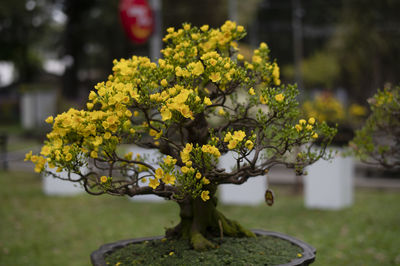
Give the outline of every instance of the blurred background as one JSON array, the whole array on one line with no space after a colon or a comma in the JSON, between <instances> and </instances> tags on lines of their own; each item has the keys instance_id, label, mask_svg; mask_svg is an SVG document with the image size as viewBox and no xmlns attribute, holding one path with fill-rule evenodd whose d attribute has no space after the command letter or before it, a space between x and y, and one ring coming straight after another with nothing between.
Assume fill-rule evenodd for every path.
<instances>
[{"instance_id":1,"label":"blurred background","mask_svg":"<svg viewBox=\"0 0 400 266\"><path fill-rule=\"evenodd\" d=\"M111 71L113 60L137 55L148 56L154 60L160 57L161 40L168 27L179 28L184 21L196 26L220 27L228 18L247 28L247 35L238 46L248 60L260 42L266 42L271 50L271 58L278 60L282 83L297 83L301 93L299 98L303 114L339 126L339 133L333 144L344 147L369 114L367 100L381 87L400 84L400 1L396 0L208 0L20 0L2 0L0 4L0 188L0 264L9 265L86 265L89 252L103 243L154 232L161 234L165 225L178 217L175 208L118 201L111 203L106 196L102 201L81 196L77 198L49 198L42 195L40 179L32 171L33 167L23 163L24 153L30 150L38 150L48 128L44 122L45 117L65 111L71 107L83 108L89 92L98 82L106 80ZM277 219L271 222L265 206L248 208L230 209L226 211L235 217L257 216L255 220L245 220L244 225L286 232L315 244L322 255L322 265L400 265L399 240L400 210L398 206L400 186L399 172L364 165L356 162L354 176L356 189L354 206L334 213L306 209L301 202L302 181L282 169L270 174L270 184L278 187L278 192L288 197L271 212ZM127 222L137 210L154 215L154 226L147 221ZM71 248L74 252L70 259L74 263L58 262L62 248ZM90 212L105 219L98 222L99 231L88 225L92 220ZM288 218L291 214L301 216L298 222L305 230L298 230ZM122 207L121 218L109 217L117 205ZM83 245L78 227L85 228L88 240ZM125 233L117 228L140 227L138 232ZM79 215L71 206L80 205ZM140 28L133 29L132 21Z\"/></svg>"}]
</instances>

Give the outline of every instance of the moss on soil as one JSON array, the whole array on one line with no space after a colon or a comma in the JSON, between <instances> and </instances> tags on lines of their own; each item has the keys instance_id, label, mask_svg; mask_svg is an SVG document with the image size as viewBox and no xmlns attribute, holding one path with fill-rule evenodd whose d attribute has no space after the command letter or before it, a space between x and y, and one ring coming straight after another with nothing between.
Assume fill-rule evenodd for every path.
<instances>
[{"instance_id":1,"label":"moss on soil","mask_svg":"<svg viewBox=\"0 0 400 266\"><path fill-rule=\"evenodd\" d=\"M146 241L142 243L131 244L116 250L112 253L106 256L107 265L192 265L274 265L287 263L298 256L303 250L299 247L285 240L269 236L259 236L255 238L237 238L225 237L222 241L218 237L211 240L218 245L218 248L201 252L196 251L191 248L187 240L160 240Z\"/></svg>"}]
</instances>

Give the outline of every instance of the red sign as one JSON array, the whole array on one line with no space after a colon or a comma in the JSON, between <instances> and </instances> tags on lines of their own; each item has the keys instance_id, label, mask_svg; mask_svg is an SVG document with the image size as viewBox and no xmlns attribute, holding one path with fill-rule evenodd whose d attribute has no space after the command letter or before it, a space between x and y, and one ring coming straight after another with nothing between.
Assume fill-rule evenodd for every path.
<instances>
[{"instance_id":1,"label":"red sign","mask_svg":"<svg viewBox=\"0 0 400 266\"><path fill-rule=\"evenodd\" d=\"M147 1L148 0L121 0L120 3L119 8L121 20L125 31L129 38L134 42L140 44L146 42L151 35L153 29L154 23L154 19L152 11Z\"/></svg>"}]
</instances>

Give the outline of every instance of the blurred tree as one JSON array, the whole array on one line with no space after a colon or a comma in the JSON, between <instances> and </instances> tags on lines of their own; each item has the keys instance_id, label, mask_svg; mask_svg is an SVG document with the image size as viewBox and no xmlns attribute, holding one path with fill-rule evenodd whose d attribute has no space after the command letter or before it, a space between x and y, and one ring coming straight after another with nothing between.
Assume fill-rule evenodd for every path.
<instances>
[{"instance_id":1,"label":"blurred tree","mask_svg":"<svg viewBox=\"0 0 400 266\"><path fill-rule=\"evenodd\" d=\"M343 8L337 29L328 46L328 52L333 52L337 58L338 62L341 67L341 83L345 87L350 88L349 93L353 100L365 99L371 96L375 92L375 88L381 86L386 82L398 83L400 80L400 64L399 66L400 56L400 18L398 14L400 10L400 1L386 0L377 1L371 0L349 0L344 2Z\"/></svg>"},{"instance_id":2,"label":"blurred tree","mask_svg":"<svg viewBox=\"0 0 400 266\"><path fill-rule=\"evenodd\" d=\"M171 26L176 28L181 27L183 22L189 22L196 26L200 26L206 24L210 25L210 27L218 27L222 25L226 20L228 16L228 5L227 0L205 0L201 1L193 0L163 0L163 19L164 29Z\"/></svg>"},{"instance_id":3,"label":"blurred tree","mask_svg":"<svg viewBox=\"0 0 400 266\"><path fill-rule=\"evenodd\" d=\"M51 19L51 15L50 0L43 0L39 1L31 0L24 1L2 0L0 7L0 60L12 61L17 71L17 83L22 83L31 82L42 69L42 61L39 53L39 44L43 39L44 34L49 27L49 23Z\"/></svg>"},{"instance_id":4,"label":"blurred tree","mask_svg":"<svg viewBox=\"0 0 400 266\"><path fill-rule=\"evenodd\" d=\"M292 22L293 18L294 6L292 0L262 0L258 6L258 11L254 17L253 29L250 29L249 34L255 36L254 44L260 41L265 41L271 49L271 54L272 58L279 58L279 62L282 66L288 64L293 64L294 60L293 47L293 34L294 26ZM320 1L318 0L302 0L300 3L300 9L296 11L302 20L303 52L304 57L313 56L316 50L322 49L329 39L338 20L338 15L343 1L333 0ZM283 76L284 79L288 77Z\"/></svg>"},{"instance_id":5,"label":"blurred tree","mask_svg":"<svg viewBox=\"0 0 400 266\"><path fill-rule=\"evenodd\" d=\"M333 53L327 53L324 49L316 52L312 55L302 61L302 70L303 80L305 88L315 88L315 87L327 89L334 89L334 86L338 84L338 80L340 76L340 67L338 61L336 57ZM291 64L287 64L282 70L282 74L287 78L294 80L294 66Z\"/></svg>"},{"instance_id":6,"label":"blurred tree","mask_svg":"<svg viewBox=\"0 0 400 266\"><path fill-rule=\"evenodd\" d=\"M62 0L63 11L68 17L63 36L63 47L62 56L66 56L70 57L72 62L66 70L63 77L63 95L68 98L73 99L79 96L80 91L85 92L94 86L95 81L104 79L110 74L109 69L111 69L113 59L124 57L128 57L133 54L144 55L147 53L147 45L133 45L124 34L120 21L118 7L120 1L96 0Z\"/></svg>"}]
</instances>

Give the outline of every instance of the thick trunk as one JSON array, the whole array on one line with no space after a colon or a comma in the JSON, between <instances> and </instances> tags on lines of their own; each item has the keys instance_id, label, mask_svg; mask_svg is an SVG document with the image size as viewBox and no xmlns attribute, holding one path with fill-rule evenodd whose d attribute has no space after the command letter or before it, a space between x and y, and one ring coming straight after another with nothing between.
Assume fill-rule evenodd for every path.
<instances>
[{"instance_id":1,"label":"thick trunk","mask_svg":"<svg viewBox=\"0 0 400 266\"><path fill-rule=\"evenodd\" d=\"M180 216L181 220L179 224L173 228L168 229L166 233L167 237L176 238L188 239L195 250L206 250L211 248L215 248L215 244L214 244L206 238L223 236L244 237L255 237L254 233L242 227L239 223L228 219L220 212L216 209L216 198L211 196L211 199L205 202L201 198L191 199L180 204Z\"/></svg>"}]
</instances>

